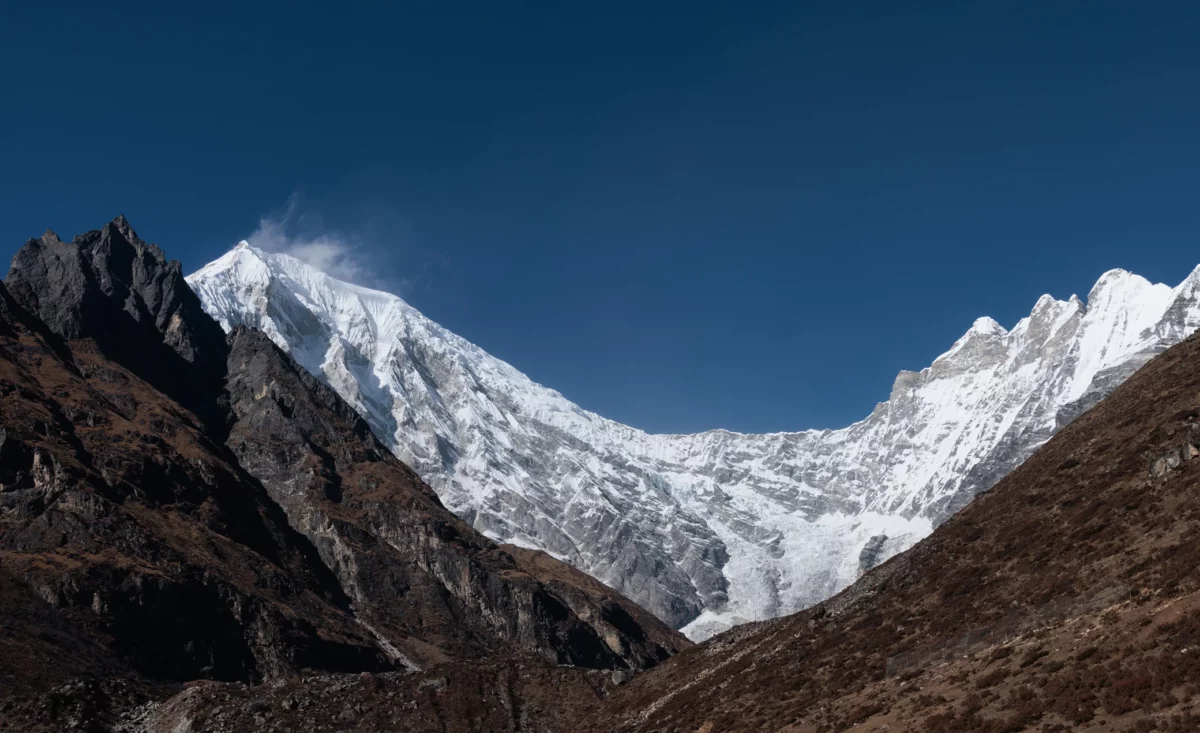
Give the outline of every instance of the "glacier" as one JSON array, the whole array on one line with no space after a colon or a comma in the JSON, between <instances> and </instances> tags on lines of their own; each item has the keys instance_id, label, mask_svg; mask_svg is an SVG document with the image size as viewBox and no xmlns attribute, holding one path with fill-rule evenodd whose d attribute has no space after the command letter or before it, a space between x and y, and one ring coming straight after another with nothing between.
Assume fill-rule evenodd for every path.
<instances>
[{"instance_id":1,"label":"glacier","mask_svg":"<svg viewBox=\"0 0 1200 733\"><path fill-rule=\"evenodd\" d=\"M1018 465L1065 424L1105 396L1146 361L1200 327L1200 266L1174 289L1120 269L1105 273L1084 299L1043 296L1011 330L982 317L928 368L898 373L889 397L864 419L845 428L755 435L716 430L690 435L651 435L585 410L427 318L396 295L341 282L287 254L266 252L244 242L187 278L208 311L227 331L239 324L258 328L362 413L381 440L432 484L446 506L494 540L545 551L605 582L697 640L740 623L787 614L819 602L852 583L862 572L911 546Z\"/></svg>"}]
</instances>

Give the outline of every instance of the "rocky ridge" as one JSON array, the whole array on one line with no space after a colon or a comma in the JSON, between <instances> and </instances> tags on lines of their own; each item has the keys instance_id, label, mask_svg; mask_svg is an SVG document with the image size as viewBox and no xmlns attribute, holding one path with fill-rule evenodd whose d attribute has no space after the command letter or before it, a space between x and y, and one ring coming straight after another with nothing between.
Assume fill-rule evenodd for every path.
<instances>
[{"instance_id":1,"label":"rocky ridge","mask_svg":"<svg viewBox=\"0 0 1200 733\"><path fill-rule=\"evenodd\" d=\"M575 572L550 558L517 557L480 535L443 507L431 489L381 445L351 408L261 335L244 329L227 337L199 306L178 268L120 219L67 245L51 232L24 245L0 294L0 649L0 730L157 730L181 684L206 679L240 688L308 675L394 673L418 678L486 663L514 669L553 669L585 695L612 685L608 675L648 669L688 642L608 587L562 581Z\"/></svg>"},{"instance_id":2,"label":"rocky ridge","mask_svg":"<svg viewBox=\"0 0 1200 733\"><path fill-rule=\"evenodd\" d=\"M122 215L101 229L88 232L65 244L49 229L42 237L30 240L15 255L5 283L16 300L55 333L67 340L90 338L104 356L121 365L203 419L219 433L228 419L222 400L225 344L224 333L203 315L201 303L184 279L179 261L168 261L160 248L141 239Z\"/></svg>"}]
</instances>

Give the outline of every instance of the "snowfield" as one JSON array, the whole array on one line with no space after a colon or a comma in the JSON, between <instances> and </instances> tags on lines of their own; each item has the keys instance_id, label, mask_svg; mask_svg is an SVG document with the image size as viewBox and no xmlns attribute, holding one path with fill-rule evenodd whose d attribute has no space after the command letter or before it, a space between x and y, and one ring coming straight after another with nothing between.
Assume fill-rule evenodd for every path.
<instances>
[{"instance_id":1,"label":"snowfield","mask_svg":"<svg viewBox=\"0 0 1200 733\"><path fill-rule=\"evenodd\" d=\"M290 256L264 252L244 243L187 278L208 311L227 330L240 323L261 329L308 370L322 378L365 416L380 439L432 485L448 507L493 539L545 551L599 578L698 640L738 623L790 613L829 597L855 580L862 571L909 547L1016 466L1065 424L1103 397L1152 356L1200 327L1200 267L1175 289L1121 270L1106 272L1084 300L1044 297L1010 330L982 317L949 350L920 372L899 372L889 398L863 420L842 429L751 435L718 430L692 435L651 435L584 410L426 318L397 296L338 281Z\"/></svg>"}]
</instances>

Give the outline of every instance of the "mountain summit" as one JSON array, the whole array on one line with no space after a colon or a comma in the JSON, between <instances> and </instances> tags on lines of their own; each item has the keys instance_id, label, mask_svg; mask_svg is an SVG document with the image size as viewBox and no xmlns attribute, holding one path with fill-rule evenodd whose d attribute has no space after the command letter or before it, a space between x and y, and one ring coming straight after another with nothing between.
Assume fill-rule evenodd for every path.
<instances>
[{"instance_id":1,"label":"mountain summit","mask_svg":"<svg viewBox=\"0 0 1200 733\"><path fill-rule=\"evenodd\" d=\"M1106 272L1083 301L1045 296L1010 331L983 317L925 370L899 373L889 398L863 420L843 429L750 435L718 430L692 435L650 435L587 411L435 323L394 295L341 282L288 255L266 252L244 243L187 278L208 312L227 330L243 324L260 330L365 416L378 438L433 486L446 506L478 530L499 541L544 550L614 587L696 639L740 622L780 616L819 602L850 584L865 570L910 546L1017 466L1064 425L1093 405L1144 363L1200 326L1200 268L1175 289L1122 270Z\"/></svg>"}]
</instances>

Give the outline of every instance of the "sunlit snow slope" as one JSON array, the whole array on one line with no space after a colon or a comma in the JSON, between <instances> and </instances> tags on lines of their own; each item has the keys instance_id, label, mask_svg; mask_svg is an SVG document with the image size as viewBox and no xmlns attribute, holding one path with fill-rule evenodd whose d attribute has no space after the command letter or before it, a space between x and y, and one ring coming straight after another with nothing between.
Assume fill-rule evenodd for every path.
<instances>
[{"instance_id":1,"label":"sunlit snow slope","mask_svg":"<svg viewBox=\"0 0 1200 733\"><path fill-rule=\"evenodd\" d=\"M322 377L366 416L381 439L434 486L447 506L494 539L545 550L606 582L697 639L737 623L785 614L824 599L850 583L865 569L908 547L1025 459L1033 450L1152 356L1200 327L1200 268L1174 289L1117 269L1104 274L1084 302L1043 297L1011 331L984 317L926 370L898 374L890 397L862 421L840 430L748 435L719 430L693 435L651 435L588 412L424 317L398 297L338 281L289 256L262 252L244 243L188 278L207 309L227 330L238 323L260 328L308 369Z\"/></svg>"}]
</instances>

